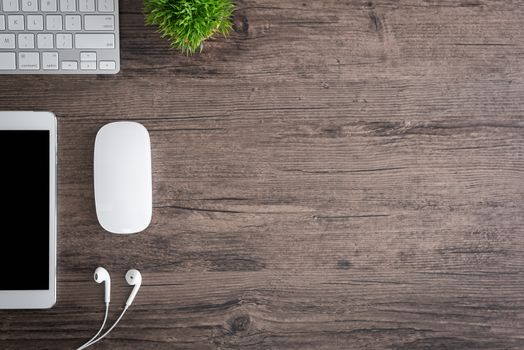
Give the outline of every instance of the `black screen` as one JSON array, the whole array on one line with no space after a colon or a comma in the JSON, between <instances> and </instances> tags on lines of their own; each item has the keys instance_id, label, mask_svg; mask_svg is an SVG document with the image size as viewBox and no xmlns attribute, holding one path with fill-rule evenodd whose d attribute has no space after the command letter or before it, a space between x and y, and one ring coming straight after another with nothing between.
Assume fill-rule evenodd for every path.
<instances>
[{"instance_id":1,"label":"black screen","mask_svg":"<svg viewBox=\"0 0 524 350\"><path fill-rule=\"evenodd\" d=\"M3 268L2 278L0 278L0 290L44 290L49 289L49 192L49 131L34 130L18 131L12 131L0 130L0 184L2 191L0 210L0 264Z\"/></svg>"}]
</instances>

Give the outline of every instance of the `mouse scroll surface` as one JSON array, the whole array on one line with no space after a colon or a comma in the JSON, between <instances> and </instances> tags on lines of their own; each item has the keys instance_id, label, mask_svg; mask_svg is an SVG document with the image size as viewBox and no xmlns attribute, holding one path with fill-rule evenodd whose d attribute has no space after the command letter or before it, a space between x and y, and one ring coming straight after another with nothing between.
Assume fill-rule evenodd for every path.
<instances>
[{"instance_id":1,"label":"mouse scroll surface","mask_svg":"<svg viewBox=\"0 0 524 350\"><path fill-rule=\"evenodd\" d=\"M96 212L99 222L104 229L112 233L127 234L136 233L145 230L151 221L152 211L152 188L151 165L151 151L149 133L143 125L133 122L115 122L103 126L97 134L95 142L94 159L94 181Z\"/></svg>"}]
</instances>

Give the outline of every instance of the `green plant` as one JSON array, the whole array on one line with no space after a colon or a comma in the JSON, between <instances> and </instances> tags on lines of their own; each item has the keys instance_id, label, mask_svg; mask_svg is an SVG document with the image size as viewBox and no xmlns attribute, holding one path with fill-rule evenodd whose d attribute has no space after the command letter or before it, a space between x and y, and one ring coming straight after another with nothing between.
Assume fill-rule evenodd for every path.
<instances>
[{"instance_id":1,"label":"green plant","mask_svg":"<svg viewBox=\"0 0 524 350\"><path fill-rule=\"evenodd\" d=\"M204 41L217 33L227 36L232 28L231 18L234 10L234 6L231 0L145 0L146 23L150 25L158 25L161 36L170 39L172 47L180 49L185 53L194 53L198 50L202 50Z\"/></svg>"}]
</instances>

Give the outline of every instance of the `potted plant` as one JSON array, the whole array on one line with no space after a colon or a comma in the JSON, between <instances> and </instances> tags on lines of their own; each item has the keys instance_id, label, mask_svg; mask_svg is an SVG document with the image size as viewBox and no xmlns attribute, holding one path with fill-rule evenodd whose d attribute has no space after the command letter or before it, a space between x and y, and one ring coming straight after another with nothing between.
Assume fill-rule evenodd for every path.
<instances>
[{"instance_id":1,"label":"potted plant","mask_svg":"<svg viewBox=\"0 0 524 350\"><path fill-rule=\"evenodd\" d=\"M156 25L161 36L169 39L172 47L178 49L187 54L192 54L203 49L203 42L218 33L226 37L232 28L232 17L234 9L234 5L231 0L145 0L146 23L150 25Z\"/></svg>"}]
</instances>

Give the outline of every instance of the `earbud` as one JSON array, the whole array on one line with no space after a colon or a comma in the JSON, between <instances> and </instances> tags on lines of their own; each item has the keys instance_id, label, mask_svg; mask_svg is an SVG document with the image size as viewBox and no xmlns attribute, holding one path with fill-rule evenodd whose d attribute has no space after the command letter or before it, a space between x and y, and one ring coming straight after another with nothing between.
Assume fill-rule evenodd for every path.
<instances>
[{"instance_id":1,"label":"earbud","mask_svg":"<svg viewBox=\"0 0 524 350\"><path fill-rule=\"evenodd\" d=\"M132 303L137 294L142 282L142 277L140 272L135 269L128 270L125 276L127 283L133 287L133 288L126 302L126 304L122 312L118 318L106 332L99 336L103 329L106 323L109 308L110 294L110 276L107 270L102 267L98 267L94 273L94 280L98 283L105 282L105 293L106 311L103 323L98 332L92 338L77 349L78 350L84 349L98 342L109 334L116 326L122 318L128 308Z\"/></svg>"},{"instance_id":2,"label":"earbud","mask_svg":"<svg viewBox=\"0 0 524 350\"><path fill-rule=\"evenodd\" d=\"M111 287L111 280L110 276L108 272L105 268L101 267L99 267L95 270L94 275L94 279L96 283L100 283L105 282L105 297L104 299L105 303L109 303L110 301Z\"/></svg>"},{"instance_id":3,"label":"earbud","mask_svg":"<svg viewBox=\"0 0 524 350\"><path fill-rule=\"evenodd\" d=\"M126 306L130 306L132 303L140 287L142 282L142 278L141 274L138 270L134 269L129 269L125 276L126 281L129 285L134 286L132 291L128 298L127 303L126 301Z\"/></svg>"}]
</instances>

